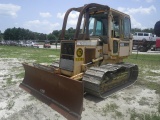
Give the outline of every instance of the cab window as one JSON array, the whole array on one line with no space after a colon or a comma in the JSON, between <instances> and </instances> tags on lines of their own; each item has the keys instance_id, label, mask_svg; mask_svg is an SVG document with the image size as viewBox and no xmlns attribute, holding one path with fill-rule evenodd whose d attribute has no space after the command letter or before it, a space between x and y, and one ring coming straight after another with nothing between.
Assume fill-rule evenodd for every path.
<instances>
[{"instance_id":1,"label":"cab window","mask_svg":"<svg viewBox=\"0 0 160 120\"><path fill-rule=\"evenodd\" d=\"M103 25L101 21L97 21L96 28L95 35L103 35Z\"/></svg>"},{"instance_id":2,"label":"cab window","mask_svg":"<svg viewBox=\"0 0 160 120\"><path fill-rule=\"evenodd\" d=\"M130 19L126 17L124 19L124 38L129 38L130 34L131 27L130 24Z\"/></svg>"},{"instance_id":3,"label":"cab window","mask_svg":"<svg viewBox=\"0 0 160 120\"><path fill-rule=\"evenodd\" d=\"M107 35L107 15L103 13L99 13L101 14L96 14L90 15L89 22L89 32L90 36L103 36Z\"/></svg>"},{"instance_id":4,"label":"cab window","mask_svg":"<svg viewBox=\"0 0 160 120\"><path fill-rule=\"evenodd\" d=\"M114 16L112 23L112 28L113 26L112 31L113 37L119 38L120 36L120 31L119 18L118 16Z\"/></svg>"}]
</instances>

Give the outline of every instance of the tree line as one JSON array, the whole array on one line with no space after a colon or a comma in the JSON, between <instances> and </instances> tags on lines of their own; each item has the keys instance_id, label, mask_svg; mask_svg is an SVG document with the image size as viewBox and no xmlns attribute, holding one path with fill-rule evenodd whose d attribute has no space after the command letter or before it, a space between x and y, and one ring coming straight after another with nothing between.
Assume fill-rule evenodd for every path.
<instances>
[{"instance_id":1,"label":"tree line","mask_svg":"<svg viewBox=\"0 0 160 120\"><path fill-rule=\"evenodd\" d=\"M139 28L132 28L131 31L132 34L136 32L145 32L154 34L154 29L152 28L141 29Z\"/></svg>"},{"instance_id":2,"label":"tree line","mask_svg":"<svg viewBox=\"0 0 160 120\"><path fill-rule=\"evenodd\" d=\"M53 32L49 34L40 33L36 32L33 32L27 29L21 28L17 28L13 27L15 28L8 28L3 32L5 33L1 33L1 30L0 33L0 40L16 40L14 41L21 40L36 40L38 41L51 40L53 41L58 40L61 33L61 30L53 30ZM65 39L70 39L74 37L75 29L74 30L71 26L67 31L66 29ZM137 32L145 32L154 33L154 32L153 28L144 29L136 28L132 28L131 31L132 33Z\"/></svg>"},{"instance_id":3,"label":"tree line","mask_svg":"<svg viewBox=\"0 0 160 120\"><path fill-rule=\"evenodd\" d=\"M5 40L11 40L15 41L20 40L35 40L39 41L48 40L58 40L61 33L61 30L53 30L53 32L49 34L39 33L37 32L33 32L27 29L21 28L17 28L13 27L15 28L8 28L3 32L5 33L1 33L1 30L0 32L0 40L4 39ZM67 30L66 29L65 39L68 39L73 37L75 30L76 29L73 29L72 27L70 28Z\"/></svg>"}]
</instances>

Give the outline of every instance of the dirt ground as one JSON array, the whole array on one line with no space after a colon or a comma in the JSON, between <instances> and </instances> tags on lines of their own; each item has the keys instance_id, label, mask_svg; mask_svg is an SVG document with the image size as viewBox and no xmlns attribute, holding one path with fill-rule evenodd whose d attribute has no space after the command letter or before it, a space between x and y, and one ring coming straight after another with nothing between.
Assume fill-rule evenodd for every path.
<instances>
[{"instance_id":1,"label":"dirt ground","mask_svg":"<svg viewBox=\"0 0 160 120\"><path fill-rule=\"evenodd\" d=\"M19 88L19 84L23 79L24 70L21 64L21 63L25 61L26 60L14 58L0 58L0 120L65 120L65 118L59 114L43 103L35 99L35 98ZM135 83L135 84L119 92L118 92L111 96L106 99L102 100L90 95L85 95L84 100L84 107L85 109L82 114L82 120L129 120L133 118L133 117L136 118L136 116L141 115L143 118L143 115L148 114L150 115L154 113L158 115L158 106L160 98L159 94L156 94L155 90L151 90L145 87L143 87ZM158 77L157 80L160 80L160 77ZM31 61L26 61L29 62L33 62ZM160 71L156 71L156 72L160 72Z\"/></svg>"}]
</instances>

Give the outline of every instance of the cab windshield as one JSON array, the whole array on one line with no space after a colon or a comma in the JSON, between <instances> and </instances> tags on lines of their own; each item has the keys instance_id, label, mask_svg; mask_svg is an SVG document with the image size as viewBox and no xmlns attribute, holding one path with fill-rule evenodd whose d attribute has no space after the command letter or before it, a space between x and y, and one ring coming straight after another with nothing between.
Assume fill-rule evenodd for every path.
<instances>
[{"instance_id":1,"label":"cab windshield","mask_svg":"<svg viewBox=\"0 0 160 120\"><path fill-rule=\"evenodd\" d=\"M107 18L107 14L101 13L100 14L96 14L90 15L89 22L89 32L90 36L106 36L107 34L107 22L108 24Z\"/></svg>"}]
</instances>

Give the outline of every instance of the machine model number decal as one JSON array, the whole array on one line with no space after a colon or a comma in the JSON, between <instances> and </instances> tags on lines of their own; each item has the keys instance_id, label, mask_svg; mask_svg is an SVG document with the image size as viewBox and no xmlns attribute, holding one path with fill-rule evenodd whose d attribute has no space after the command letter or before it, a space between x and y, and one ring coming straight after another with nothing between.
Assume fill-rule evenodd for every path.
<instances>
[{"instance_id":1,"label":"machine model number decal","mask_svg":"<svg viewBox=\"0 0 160 120\"><path fill-rule=\"evenodd\" d=\"M120 46L129 46L129 43L120 43Z\"/></svg>"},{"instance_id":2,"label":"machine model number decal","mask_svg":"<svg viewBox=\"0 0 160 120\"><path fill-rule=\"evenodd\" d=\"M83 55L83 51L82 48L78 48L76 52L77 56L80 57Z\"/></svg>"},{"instance_id":3,"label":"machine model number decal","mask_svg":"<svg viewBox=\"0 0 160 120\"><path fill-rule=\"evenodd\" d=\"M76 58L76 61L84 61L84 58Z\"/></svg>"}]
</instances>

